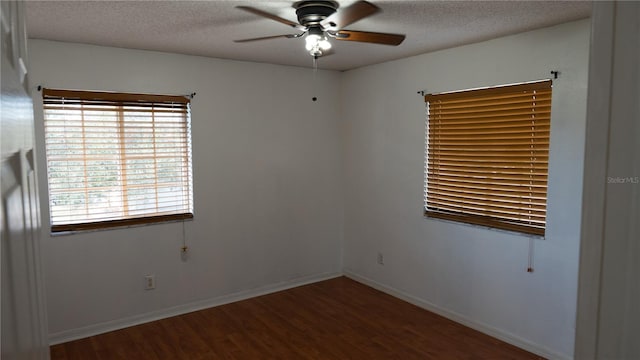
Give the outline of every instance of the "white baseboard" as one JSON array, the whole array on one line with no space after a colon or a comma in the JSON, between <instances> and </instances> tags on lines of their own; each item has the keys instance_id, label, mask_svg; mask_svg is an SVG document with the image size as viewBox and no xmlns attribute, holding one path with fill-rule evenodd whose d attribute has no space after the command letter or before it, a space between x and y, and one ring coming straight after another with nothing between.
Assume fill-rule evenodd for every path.
<instances>
[{"instance_id":1,"label":"white baseboard","mask_svg":"<svg viewBox=\"0 0 640 360\"><path fill-rule=\"evenodd\" d=\"M343 273L325 273L323 274L306 276L274 284L271 284L222 296L181 305L124 318L55 333L49 334L49 344L53 345L88 337L133 326L170 317L243 300L280 291L341 276Z\"/></svg>"},{"instance_id":2,"label":"white baseboard","mask_svg":"<svg viewBox=\"0 0 640 360\"><path fill-rule=\"evenodd\" d=\"M543 357L548 359L567 360L572 360L571 356L565 354L561 354L527 340L480 322L468 318L462 315L443 308L424 300L378 282L345 269L343 275L347 277L400 299L449 319L473 329Z\"/></svg>"}]
</instances>

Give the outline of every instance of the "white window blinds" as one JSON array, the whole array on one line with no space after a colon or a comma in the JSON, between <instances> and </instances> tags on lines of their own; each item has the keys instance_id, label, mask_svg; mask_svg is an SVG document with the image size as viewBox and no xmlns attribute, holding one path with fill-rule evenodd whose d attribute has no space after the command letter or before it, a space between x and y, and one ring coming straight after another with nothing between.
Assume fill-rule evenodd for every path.
<instances>
[{"instance_id":1,"label":"white window blinds","mask_svg":"<svg viewBox=\"0 0 640 360\"><path fill-rule=\"evenodd\" d=\"M80 230L181 219L193 217L193 204L191 150L190 99L180 96L149 95L43 89L46 157L47 161L50 213L52 232Z\"/></svg>"},{"instance_id":2,"label":"white window blinds","mask_svg":"<svg viewBox=\"0 0 640 360\"><path fill-rule=\"evenodd\" d=\"M546 220L546 204L551 104L551 81L540 82L424 96L428 106L425 171L425 212L427 216L482 225L540 235L544 235Z\"/></svg>"}]
</instances>

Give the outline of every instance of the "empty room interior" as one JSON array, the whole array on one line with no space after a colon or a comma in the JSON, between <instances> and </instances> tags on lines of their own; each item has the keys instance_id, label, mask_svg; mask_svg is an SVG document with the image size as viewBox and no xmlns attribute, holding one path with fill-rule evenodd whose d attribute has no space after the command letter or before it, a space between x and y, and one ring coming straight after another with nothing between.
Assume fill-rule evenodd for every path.
<instances>
[{"instance_id":1,"label":"empty room interior","mask_svg":"<svg viewBox=\"0 0 640 360\"><path fill-rule=\"evenodd\" d=\"M632 359L640 357L640 290L637 285L640 194L639 175L640 3L571 1L230 1L2 1L2 359L251 359L256 358L329 359L500 359Z\"/></svg>"}]
</instances>

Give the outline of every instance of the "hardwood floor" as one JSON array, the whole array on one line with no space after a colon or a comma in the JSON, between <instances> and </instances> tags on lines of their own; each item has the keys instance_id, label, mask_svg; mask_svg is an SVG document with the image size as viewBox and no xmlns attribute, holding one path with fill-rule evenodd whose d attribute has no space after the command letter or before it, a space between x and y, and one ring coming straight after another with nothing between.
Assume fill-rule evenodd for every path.
<instances>
[{"instance_id":1,"label":"hardwood floor","mask_svg":"<svg viewBox=\"0 0 640 360\"><path fill-rule=\"evenodd\" d=\"M541 359L532 354L344 277L333 279L247 300L157 321L51 347L51 359L154 359L404 359Z\"/></svg>"}]
</instances>

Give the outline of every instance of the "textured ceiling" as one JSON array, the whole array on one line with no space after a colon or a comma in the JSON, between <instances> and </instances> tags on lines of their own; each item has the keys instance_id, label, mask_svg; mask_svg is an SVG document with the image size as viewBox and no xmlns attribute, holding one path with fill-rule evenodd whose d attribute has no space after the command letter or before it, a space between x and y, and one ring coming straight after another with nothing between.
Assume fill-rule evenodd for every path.
<instances>
[{"instance_id":1,"label":"textured ceiling","mask_svg":"<svg viewBox=\"0 0 640 360\"><path fill-rule=\"evenodd\" d=\"M239 39L292 33L291 29L283 24L236 9L238 5L252 6L296 22L295 12L290 1L244 1L224 0L202 1L148 1L27 1L27 25L30 38L44 39L159 51L231 59L310 67L313 59L305 52L303 39L282 39L234 44L233 39ZM398 47L332 40L334 53L319 60L319 68L345 70L436 50L480 41L588 17L591 11L591 3L586 1L437 1L369 0L383 11L346 27L350 30L373 31L407 34L406 40ZM339 1L343 8L355 1Z\"/></svg>"}]
</instances>

